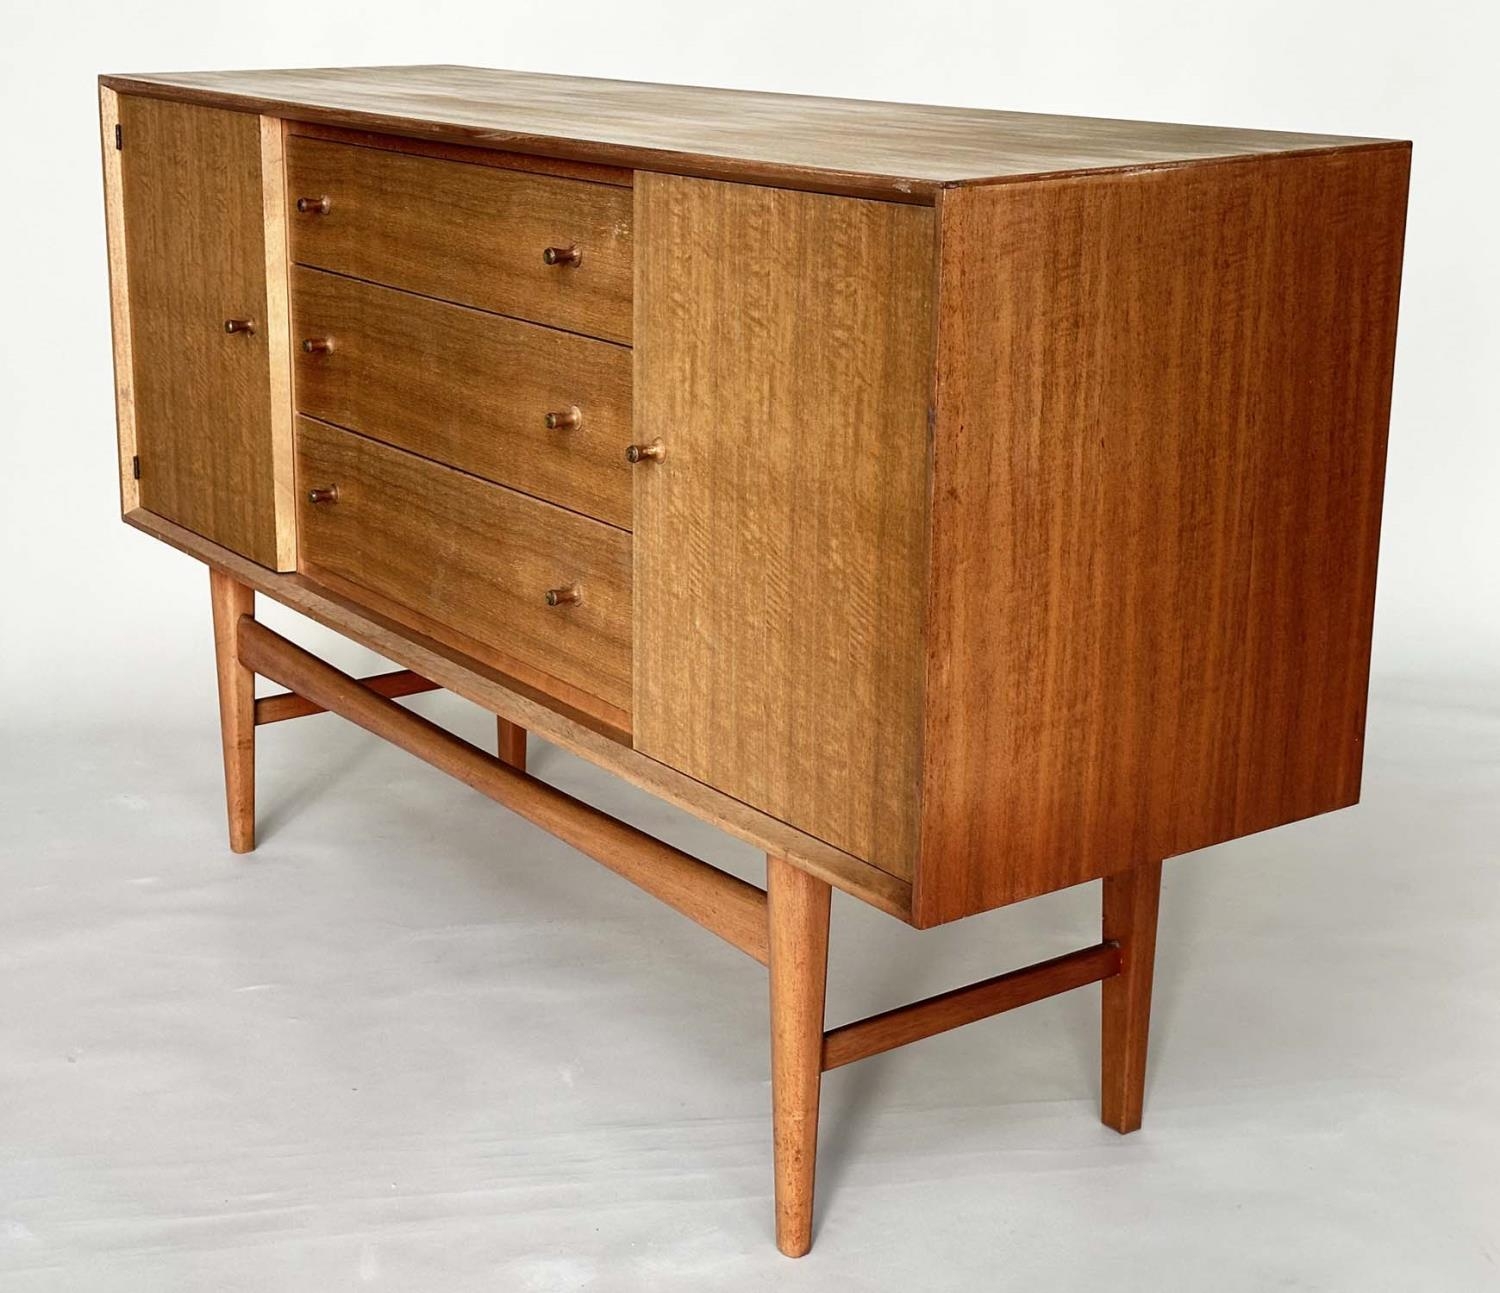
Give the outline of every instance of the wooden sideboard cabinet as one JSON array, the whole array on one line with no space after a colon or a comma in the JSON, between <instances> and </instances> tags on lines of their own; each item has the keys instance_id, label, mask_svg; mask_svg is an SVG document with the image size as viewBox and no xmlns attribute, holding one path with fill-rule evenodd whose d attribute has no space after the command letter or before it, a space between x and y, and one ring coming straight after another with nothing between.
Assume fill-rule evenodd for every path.
<instances>
[{"instance_id":1,"label":"wooden sideboard cabinet","mask_svg":"<svg viewBox=\"0 0 1500 1293\"><path fill-rule=\"evenodd\" d=\"M777 1242L794 1256L809 1247L819 1084L822 1071L1066 989L1103 981L1103 1120L1123 1132L1140 1124L1161 859L1357 801L1410 148L1400 142L806 98L443 67L104 76L101 103L123 509L126 521L209 565L232 848L254 847L254 727L330 709L438 765L624 875L769 966ZM921 929L1100 877L1105 895L1099 944L864 1021L827 1029L823 1011L831 885ZM530 731L750 842L769 856L765 891L668 847L526 774ZM254 619L257 592L371 647L400 668L351 680ZM394 702L440 686L498 715L498 757L475 749ZM256 699L256 674L287 689Z\"/></svg>"}]
</instances>

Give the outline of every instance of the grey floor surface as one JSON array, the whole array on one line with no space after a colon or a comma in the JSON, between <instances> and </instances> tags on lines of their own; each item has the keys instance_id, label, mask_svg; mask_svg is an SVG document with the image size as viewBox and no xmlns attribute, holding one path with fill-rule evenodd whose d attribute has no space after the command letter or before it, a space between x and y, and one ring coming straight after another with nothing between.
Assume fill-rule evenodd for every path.
<instances>
[{"instance_id":1,"label":"grey floor surface","mask_svg":"<svg viewBox=\"0 0 1500 1293\"><path fill-rule=\"evenodd\" d=\"M225 849L214 719L0 734L0 1290L502 1290L1464 1290L1500 1288L1500 699L1468 687L1381 683L1374 694L1363 806L1167 864L1146 1129L1122 1139L1097 1122L1097 989L1087 989L831 1074L825 1083L816 1248L797 1264L775 1254L771 1231L765 983L761 969L614 877L458 785L327 716L261 732L261 849L247 860ZM838 1022L1095 940L1097 884L920 935L844 898L835 899L829 1020ZM535 771L751 879L762 869L754 853L534 742ZM479 739L489 721L451 698L424 697L415 706Z\"/></svg>"}]
</instances>

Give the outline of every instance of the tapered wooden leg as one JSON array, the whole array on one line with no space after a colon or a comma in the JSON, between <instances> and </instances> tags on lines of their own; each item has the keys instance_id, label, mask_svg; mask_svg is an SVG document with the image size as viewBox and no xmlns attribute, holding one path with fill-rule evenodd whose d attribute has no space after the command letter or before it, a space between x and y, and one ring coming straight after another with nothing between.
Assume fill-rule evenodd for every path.
<instances>
[{"instance_id":1,"label":"tapered wooden leg","mask_svg":"<svg viewBox=\"0 0 1500 1293\"><path fill-rule=\"evenodd\" d=\"M526 770L527 744L527 729L502 717L497 717L497 727L498 741L497 750L498 758L504 763L521 771Z\"/></svg>"},{"instance_id":2,"label":"tapered wooden leg","mask_svg":"<svg viewBox=\"0 0 1500 1293\"><path fill-rule=\"evenodd\" d=\"M767 857L771 1047L776 1232L778 1249L792 1258L804 1255L811 1246L831 890L828 884L775 857Z\"/></svg>"},{"instance_id":3,"label":"tapered wooden leg","mask_svg":"<svg viewBox=\"0 0 1500 1293\"><path fill-rule=\"evenodd\" d=\"M213 568L209 569L230 847L236 854L252 851L255 845L254 796L254 674L239 662L236 644L236 630L240 616L254 616L253 590Z\"/></svg>"},{"instance_id":4,"label":"tapered wooden leg","mask_svg":"<svg viewBox=\"0 0 1500 1293\"><path fill-rule=\"evenodd\" d=\"M1139 1129L1142 1119L1162 864L1156 861L1103 879L1103 938L1120 944L1121 972L1103 982L1101 1118L1105 1124L1124 1134Z\"/></svg>"}]
</instances>

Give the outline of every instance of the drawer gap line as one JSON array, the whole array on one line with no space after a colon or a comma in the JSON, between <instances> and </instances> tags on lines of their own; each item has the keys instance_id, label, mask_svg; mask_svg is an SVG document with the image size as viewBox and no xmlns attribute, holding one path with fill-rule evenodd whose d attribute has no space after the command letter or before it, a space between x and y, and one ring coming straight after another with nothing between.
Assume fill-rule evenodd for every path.
<instances>
[{"instance_id":1,"label":"drawer gap line","mask_svg":"<svg viewBox=\"0 0 1500 1293\"><path fill-rule=\"evenodd\" d=\"M293 264L299 268L340 278L353 282L427 300L484 315L611 346L628 351L633 349L633 343L540 321L532 317L508 313L382 281L367 278L307 261L295 260Z\"/></svg>"},{"instance_id":2,"label":"drawer gap line","mask_svg":"<svg viewBox=\"0 0 1500 1293\"><path fill-rule=\"evenodd\" d=\"M298 418L329 428L433 466L468 478L476 482L518 495L559 511L628 535L633 535L632 529L519 487L511 485L406 447L390 439L384 439L369 432L310 413L299 407L296 412Z\"/></svg>"}]
</instances>

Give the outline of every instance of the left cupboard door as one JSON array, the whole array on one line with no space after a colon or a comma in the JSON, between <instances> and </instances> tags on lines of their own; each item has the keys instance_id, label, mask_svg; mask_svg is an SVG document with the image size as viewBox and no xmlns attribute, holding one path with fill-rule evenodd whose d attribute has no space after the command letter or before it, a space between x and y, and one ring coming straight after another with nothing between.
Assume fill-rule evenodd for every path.
<instances>
[{"instance_id":1,"label":"left cupboard door","mask_svg":"<svg viewBox=\"0 0 1500 1293\"><path fill-rule=\"evenodd\" d=\"M136 504L269 568L288 571L296 566L291 375L281 121L273 118L127 95L101 92L119 407L126 509Z\"/></svg>"}]
</instances>

